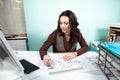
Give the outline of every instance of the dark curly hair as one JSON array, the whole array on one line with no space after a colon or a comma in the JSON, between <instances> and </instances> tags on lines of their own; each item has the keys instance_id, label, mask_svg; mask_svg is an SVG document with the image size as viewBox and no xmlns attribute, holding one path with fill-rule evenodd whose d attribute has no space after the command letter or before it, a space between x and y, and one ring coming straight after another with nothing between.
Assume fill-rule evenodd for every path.
<instances>
[{"instance_id":1,"label":"dark curly hair","mask_svg":"<svg viewBox=\"0 0 120 80\"><path fill-rule=\"evenodd\" d=\"M76 27L80 24L77 22L77 18L75 14L70 10L65 10L67 11L63 11L60 15L58 21L57 31L61 33L61 35L65 35L64 34L61 29L60 26L60 20L61 16L67 16L69 18L70 28L71 28L70 33L70 42L72 46L73 44L77 39L77 37L79 29Z\"/></svg>"}]
</instances>

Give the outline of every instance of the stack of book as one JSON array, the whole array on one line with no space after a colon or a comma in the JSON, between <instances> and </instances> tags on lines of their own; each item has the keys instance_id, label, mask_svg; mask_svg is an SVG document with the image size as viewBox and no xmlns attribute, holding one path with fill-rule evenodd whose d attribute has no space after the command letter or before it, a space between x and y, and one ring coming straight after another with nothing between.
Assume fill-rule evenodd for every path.
<instances>
[{"instance_id":1,"label":"stack of book","mask_svg":"<svg viewBox=\"0 0 120 80\"><path fill-rule=\"evenodd\" d=\"M120 42L120 27L110 27L109 33L109 37L108 41L111 42Z\"/></svg>"}]
</instances>

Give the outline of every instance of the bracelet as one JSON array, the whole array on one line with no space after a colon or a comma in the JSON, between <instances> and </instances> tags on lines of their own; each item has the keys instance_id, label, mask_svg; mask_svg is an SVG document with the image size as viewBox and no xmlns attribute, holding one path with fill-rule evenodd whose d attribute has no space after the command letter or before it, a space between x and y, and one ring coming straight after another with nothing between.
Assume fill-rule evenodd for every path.
<instances>
[{"instance_id":1,"label":"bracelet","mask_svg":"<svg viewBox=\"0 0 120 80\"><path fill-rule=\"evenodd\" d=\"M77 52L73 52L74 55L77 56Z\"/></svg>"}]
</instances>

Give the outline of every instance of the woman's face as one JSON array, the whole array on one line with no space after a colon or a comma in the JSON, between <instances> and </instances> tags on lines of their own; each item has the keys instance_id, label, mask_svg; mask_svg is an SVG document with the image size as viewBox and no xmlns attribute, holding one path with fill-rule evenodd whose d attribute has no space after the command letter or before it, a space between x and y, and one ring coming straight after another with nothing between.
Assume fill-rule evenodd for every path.
<instances>
[{"instance_id":1,"label":"woman's face","mask_svg":"<svg viewBox=\"0 0 120 80\"><path fill-rule=\"evenodd\" d=\"M66 16L61 16L60 19L60 23L59 24L61 29L63 33L68 34L70 34L70 27L69 18Z\"/></svg>"}]
</instances>

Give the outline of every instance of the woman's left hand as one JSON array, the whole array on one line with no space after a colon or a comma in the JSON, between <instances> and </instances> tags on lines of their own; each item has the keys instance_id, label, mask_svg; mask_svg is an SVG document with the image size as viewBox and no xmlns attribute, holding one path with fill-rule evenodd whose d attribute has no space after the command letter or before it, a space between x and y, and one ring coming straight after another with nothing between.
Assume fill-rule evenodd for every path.
<instances>
[{"instance_id":1,"label":"woman's left hand","mask_svg":"<svg viewBox=\"0 0 120 80\"><path fill-rule=\"evenodd\" d=\"M72 59L76 57L77 56L73 53L75 52L69 52L71 53L66 53L64 57L62 58L66 61L71 60Z\"/></svg>"}]
</instances>

